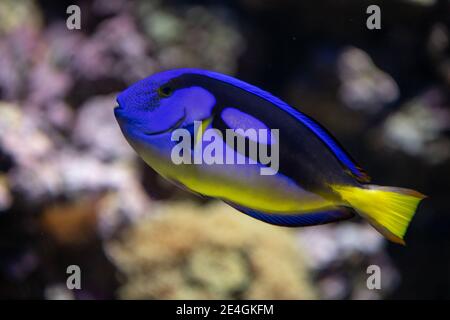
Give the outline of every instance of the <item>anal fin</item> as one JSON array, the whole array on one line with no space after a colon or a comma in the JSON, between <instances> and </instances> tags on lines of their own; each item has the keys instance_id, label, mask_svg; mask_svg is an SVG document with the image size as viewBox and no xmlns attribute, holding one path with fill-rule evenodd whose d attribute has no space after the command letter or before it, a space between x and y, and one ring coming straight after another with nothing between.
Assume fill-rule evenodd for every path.
<instances>
[{"instance_id":1,"label":"anal fin","mask_svg":"<svg viewBox=\"0 0 450 320\"><path fill-rule=\"evenodd\" d=\"M326 210L308 213L291 213L287 214L273 213L269 213L251 209L226 201L225 202L237 210L247 215L264 222L275 225L290 227L298 227L318 225L344 220L352 218L355 214L351 208L343 207L337 207Z\"/></svg>"}]
</instances>

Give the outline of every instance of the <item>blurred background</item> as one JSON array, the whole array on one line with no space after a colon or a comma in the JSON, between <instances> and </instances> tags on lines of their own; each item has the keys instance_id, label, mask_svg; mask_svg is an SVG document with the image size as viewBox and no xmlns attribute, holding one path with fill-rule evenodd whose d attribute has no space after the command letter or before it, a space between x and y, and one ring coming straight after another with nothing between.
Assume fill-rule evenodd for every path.
<instances>
[{"instance_id":1,"label":"blurred background","mask_svg":"<svg viewBox=\"0 0 450 320\"><path fill-rule=\"evenodd\" d=\"M0 5L0 299L363 299L450 298L450 48L449 39L450 0L388 0L384 1L338 0L307 1L287 0L134 1L116 0L78 1L81 11L81 30L69 30L66 25L68 1L1 0ZM372 177L375 184L413 188L429 196L421 205L411 224L404 247L389 243L366 223L357 219L328 225L298 229L274 227L252 219L219 202L200 199L166 183L138 158L122 137L113 115L116 94L133 82L158 71L178 67L204 68L230 74L270 91L311 116L328 128ZM381 30L366 29L366 8L373 3L381 7ZM367 290L367 266L375 264L381 267L381 290ZM81 268L81 290L69 290L66 285L70 264Z\"/></svg>"}]
</instances>

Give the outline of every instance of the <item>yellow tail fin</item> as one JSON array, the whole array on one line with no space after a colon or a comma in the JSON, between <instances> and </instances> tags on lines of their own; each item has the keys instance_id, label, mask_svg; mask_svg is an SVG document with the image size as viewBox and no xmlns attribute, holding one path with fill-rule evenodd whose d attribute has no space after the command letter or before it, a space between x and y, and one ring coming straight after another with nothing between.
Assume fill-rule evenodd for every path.
<instances>
[{"instance_id":1,"label":"yellow tail fin","mask_svg":"<svg viewBox=\"0 0 450 320\"><path fill-rule=\"evenodd\" d=\"M363 188L349 186L333 185L332 188L349 204L365 218L382 234L388 239L399 244L405 244L403 238L419 203L426 196L413 190L393 187L384 187L372 185L367 185Z\"/></svg>"}]
</instances>

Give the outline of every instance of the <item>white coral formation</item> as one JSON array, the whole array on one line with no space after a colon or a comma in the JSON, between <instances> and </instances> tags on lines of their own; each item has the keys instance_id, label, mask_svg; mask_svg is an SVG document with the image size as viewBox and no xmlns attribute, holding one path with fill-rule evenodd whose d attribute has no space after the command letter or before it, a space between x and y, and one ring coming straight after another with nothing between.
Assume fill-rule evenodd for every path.
<instances>
[{"instance_id":1,"label":"white coral formation","mask_svg":"<svg viewBox=\"0 0 450 320\"><path fill-rule=\"evenodd\" d=\"M391 149L397 149L410 155L419 157L427 161L432 164L438 164L443 162L450 158L450 140L445 133L450 129L450 113L445 105L442 105L443 98L439 91L432 89L413 99L404 105L387 119L382 128L380 135L384 144Z\"/></svg>"},{"instance_id":2,"label":"white coral formation","mask_svg":"<svg viewBox=\"0 0 450 320\"><path fill-rule=\"evenodd\" d=\"M377 112L385 105L396 101L400 95L398 86L392 77L378 68L368 54L362 50L354 47L350 47L342 51L338 60L338 75L341 81L341 85L339 92L342 101L352 108L357 109L361 109L370 112Z\"/></svg>"},{"instance_id":3,"label":"white coral formation","mask_svg":"<svg viewBox=\"0 0 450 320\"><path fill-rule=\"evenodd\" d=\"M191 203L164 204L158 207L158 214L141 221L126 231L121 240L109 242L107 249L112 259L125 275L125 281L119 292L120 297L126 299L191 299L204 298L227 299L233 298L256 299L310 299L316 296L309 280L310 276L298 248L292 231L261 223L238 212L223 203L216 202L202 207Z\"/></svg>"},{"instance_id":4,"label":"white coral formation","mask_svg":"<svg viewBox=\"0 0 450 320\"><path fill-rule=\"evenodd\" d=\"M9 183L2 183L3 209L13 201L9 199L10 189L14 190L31 203L41 203L62 195L75 199L80 196L94 192L114 192L117 199L109 202L108 209L103 212L108 218L100 217L100 229L108 234L123 221L131 221L146 212L150 206L149 200L146 196L139 182L139 173L133 164L134 158L131 151L122 137L119 130L112 117L112 106L107 107L104 103L95 103L94 108L89 101L79 114L79 120L86 123L76 125L83 129L83 134L76 135L76 141L81 144L96 132L95 138L89 139L89 145L83 150L67 143L62 136L49 129L47 123L41 118L35 117L14 104L0 103L0 144L2 152L10 157L14 165L3 176ZM106 101L112 104L112 97L104 97L94 101ZM113 140L106 144L108 138ZM96 123L92 128L92 121Z\"/></svg>"}]
</instances>

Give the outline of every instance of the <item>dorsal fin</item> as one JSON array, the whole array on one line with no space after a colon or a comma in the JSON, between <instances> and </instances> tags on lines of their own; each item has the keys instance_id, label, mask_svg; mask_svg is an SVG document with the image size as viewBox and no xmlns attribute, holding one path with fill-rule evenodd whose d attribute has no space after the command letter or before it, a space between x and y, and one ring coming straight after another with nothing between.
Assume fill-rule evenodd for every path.
<instances>
[{"instance_id":1,"label":"dorsal fin","mask_svg":"<svg viewBox=\"0 0 450 320\"><path fill-rule=\"evenodd\" d=\"M351 157L342 147L336 139L322 126L318 122L306 115L297 110L293 109L291 114L303 123L307 127L317 135L321 140L333 153L340 162L348 169L350 174L356 178L360 182L370 182L370 177Z\"/></svg>"},{"instance_id":2,"label":"dorsal fin","mask_svg":"<svg viewBox=\"0 0 450 320\"><path fill-rule=\"evenodd\" d=\"M285 111L304 125L310 130L326 145L339 161L355 179L361 182L369 182L370 178L368 175L351 157L340 145L334 137L322 126L316 121L292 107L280 99L265 91L257 87L232 77L218 73L210 71L198 69L180 69L177 70L180 74L187 73L203 75L226 83L245 90L262 98L269 101Z\"/></svg>"}]
</instances>

